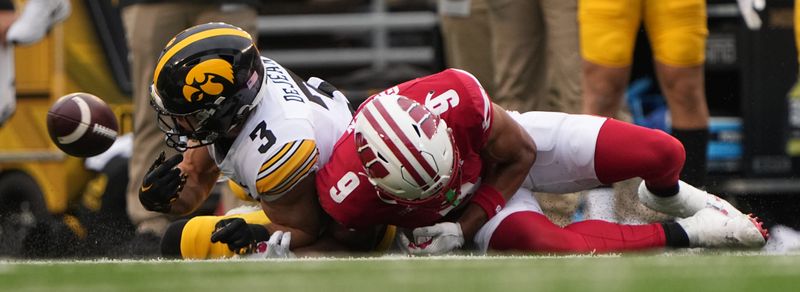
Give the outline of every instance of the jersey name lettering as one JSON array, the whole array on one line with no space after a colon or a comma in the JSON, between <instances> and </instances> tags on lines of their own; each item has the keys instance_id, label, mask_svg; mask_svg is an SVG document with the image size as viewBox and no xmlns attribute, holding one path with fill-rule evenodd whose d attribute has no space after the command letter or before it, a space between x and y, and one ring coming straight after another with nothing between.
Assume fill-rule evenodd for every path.
<instances>
[{"instance_id":1,"label":"jersey name lettering","mask_svg":"<svg viewBox=\"0 0 800 292\"><path fill-rule=\"evenodd\" d=\"M302 96L300 95L300 91L295 85L293 81L289 79L289 73L284 68L273 61L265 58L264 62L267 78L280 87L284 94L283 99L287 101L294 101L304 103Z\"/></svg>"}]
</instances>

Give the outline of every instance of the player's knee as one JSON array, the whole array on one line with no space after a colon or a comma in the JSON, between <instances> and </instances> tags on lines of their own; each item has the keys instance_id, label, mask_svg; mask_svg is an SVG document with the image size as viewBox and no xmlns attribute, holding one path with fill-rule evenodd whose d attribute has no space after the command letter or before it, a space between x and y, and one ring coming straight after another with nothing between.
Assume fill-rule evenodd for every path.
<instances>
[{"instance_id":1,"label":"player's knee","mask_svg":"<svg viewBox=\"0 0 800 292\"><path fill-rule=\"evenodd\" d=\"M628 82L628 77L626 71L614 68L611 68L595 64L587 64L584 69L584 79L585 87L584 98L590 98L592 103L596 103L604 107L611 106L618 107L622 102L622 97Z\"/></svg>"},{"instance_id":2,"label":"player's knee","mask_svg":"<svg viewBox=\"0 0 800 292\"><path fill-rule=\"evenodd\" d=\"M646 168L659 173L673 173L680 172L685 160L685 151L683 146L680 141L665 132L656 130L652 130L652 134L647 142L646 148L650 152L647 159L649 166Z\"/></svg>"},{"instance_id":3,"label":"player's knee","mask_svg":"<svg viewBox=\"0 0 800 292\"><path fill-rule=\"evenodd\" d=\"M161 240L161 255L166 258L182 258L181 247L182 233L186 223L190 220L186 219L181 219L170 224L163 236Z\"/></svg>"},{"instance_id":4,"label":"player's knee","mask_svg":"<svg viewBox=\"0 0 800 292\"><path fill-rule=\"evenodd\" d=\"M550 252L565 250L556 231L561 228L550 222L545 215L534 212L517 212L506 217L498 226L493 234L489 243L489 249L497 251Z\"/></svg>"}]
</instances>

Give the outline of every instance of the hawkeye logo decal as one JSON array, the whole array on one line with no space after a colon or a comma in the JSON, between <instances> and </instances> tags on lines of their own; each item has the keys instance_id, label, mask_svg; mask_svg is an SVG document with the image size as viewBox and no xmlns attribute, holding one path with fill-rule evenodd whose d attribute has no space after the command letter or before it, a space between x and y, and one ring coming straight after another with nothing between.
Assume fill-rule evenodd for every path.
<instances>
[{"instance_id":1,"label":"hawkeye logo decal","mask_svg":"<svg viewBox=\"0 0 800 292\"><path fill-rule=\"evenodd\" d=\"M232 86L234 81L233 74L232 65L226 61L221 59L211 59L202 62L193 67L185 77L185 84L183 88L183 94L185 99L189 102L201 101L205 96L217 96L221 94L226 87Z\"/></svg>"}]
</instances>

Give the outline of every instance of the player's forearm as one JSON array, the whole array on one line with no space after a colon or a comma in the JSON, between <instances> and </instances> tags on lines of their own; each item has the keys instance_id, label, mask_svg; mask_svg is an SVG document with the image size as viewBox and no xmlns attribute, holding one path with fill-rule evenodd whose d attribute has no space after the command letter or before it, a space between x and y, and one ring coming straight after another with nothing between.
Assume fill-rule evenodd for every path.
<instances>
[{"instance_id":1,"label":"player's forearm","mask_svg":"<svg viewBox=\"0 0 800 292\"><path fill-rule=\"evenodd\" d=\"M524 129L503 110L498 107L494 107L494 114L495 122L492 127L489 141L482 151L481 155L484 165L482 177L482 185L488 185L498 192L507 200L511 198L525 180L536 159L536 145L528 132Z\"/></svg>"},{"instance_id":2,"label":"player's forearm","mask_svg":"<svg viewBox=\"0 0 800 292\"><path fill-rule=\"evenodd\" d=\"M184 160L179 166L182 175L186 177L186 181L183 187L179 193L179 197L171 205L170 214L177 215L187 215L193 212L201 206L209 196L211 191L220 175L220 172L208 154L207 148L191 148L184 153Z\"/></svg>"},{"instance_id":3,"label":"player's forearm","mask_svg":"<svg viewBox=\"0 0 800 292\"><path fill-rule=\"evenodd\" d=\"M209 172L199 173L190 170L186 172L187 177L186 182L177 199L171 205L170 214L182 216L187 215L197 210L208 197L219 175L218 172Z\"/></svg>"},{"instance_id":4,"label":"player's forearm","mask_svg":"<svg viewBox=\"0 0 800 292\"><path fill-rule=\"evenodd\" d=\"M521 186L528 174L535 158L535 150L531 150L531 155L527 155L525 151L521 151L511 159L507 159L507 162L503 163L488 164L484 166L484 171L483 180L480 187L476 191L467 208L459 219L459 223L461 227L465 240L470 241L480 228L499 211L505 206L505 202L511 198Z\"/></svg>"},{"instance_id":5,"label":"player's forearm","mask_svg":"<svg viewBox=\"0 0 800 292\"><path fill-rule=\"evenodd\" d=\"M467 242L471 242L473 240L474 236L483 225L488 221L488 217L484 210L476 204L470 203L458 221L461 227L464 238Z\"/></svg>"},{"instance_id":6,"label":"player's forearm","mask_svg":"<svg viewBox=\"0 0 800 292\"><path fill-rule=\"evenodd\" d=\"M521 151L506 162L499 163L493 166L483 177L482 184L490 186L496 190L507 200L511 198L521 186L530 171L535 158L535 150L531 150L530 155L525 151Z\"/></svg>"},{"instance_id":7,"label":"player's forearm","mask_svg":"<svg viewBox=\"0 0 800 292\"><path fill-rule=\"evenodd\" d=\"M265 225L271 234L277 230L292 232L291 248L296 248L309 245L316 241L321 234L322 224L321 210L312 205L280 206L270 206L262 201L262 208L270 219L272 223Z\"/></svg>"},{"instance_id":8,"label":"player's forearm","mask_svg":"<svg viewBox=\"0 0 800 292\"><path fill-rule=\"evenodd\" d=\"M178 198L171 204L170 214L181 216L187 215L193 212L201 206L203 202L207 199L210 193L210 188L192 185L187 184L180 193Z\"/></svg>"},{"instance_id":9,"label":"player's forearm","mask_svg":"<svg viewBox=\"0 0 800 292\"><path fill-rule=\"evenodd\" d=\"M304 246L312 243L320 236L323 226L324 212L319 204L314 183L314 175L309 175L293 187L290 191L273 201L268 202L262 199L260 205L272 223L268 228L272 233L275 230L290 231L292 235L291 247L294 248Z\"/></svg>"},{"instance_id":10,"label":"player's forearm","mask_svg":"<svg viewBox=\"0 0 800 292\"><path fill-rule=\"evenodd\" d=\"M269 232L271 234L278 230L291 232L292 238L290 248L293 249L312 246L311 245L318 239L319 235L319 231L312 228L296 228L290 227L283 225L274 223L270 223L265 226Z\"/></svg>"}]
</instances>

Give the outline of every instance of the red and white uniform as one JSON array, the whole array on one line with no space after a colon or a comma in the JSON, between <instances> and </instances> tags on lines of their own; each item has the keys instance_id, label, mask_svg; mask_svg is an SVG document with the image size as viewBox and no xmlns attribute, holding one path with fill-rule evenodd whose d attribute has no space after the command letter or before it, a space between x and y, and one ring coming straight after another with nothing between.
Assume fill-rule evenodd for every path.
<instances>
[{"instance_id":1,"label":"red and white uniform","mask_svg":"<svg viewBox=\"0 0 800 292\"><path fill-rule=\"evenodd\" d=\"M496 215L481 227L473 239L479 250L496 249L510 249L534 251L599 251L650 248L664 245L664 232L659 224L629 226L594 220L584 221L562 228L551 223L543 214L532 192L566 193L584 190L634 177L641 177L656 186L669 186L677 183L683 160L683 150L679 142L665 133L601 117L550 112L507 113L531 136L537 147L537 158L522 186ZM432 225L445 220L454 221L458 218L444 218L464 206L479 184L482 165L480 154L488 139L492 123L492 109L491 102L476 79L468 73L453 69L410 81L389 89L380 94L398 94L417 101L441 117L452 131L456 147L460 154L460 175L454 176L447 202L428 205L402 205L381 197L367 178L356 150L352 124L337 143L329 163L317 173L317 189L322 207L335 220L346 227L355 228L386 224L409 228Z\"/></svg>"},{"instance_id":2,"label":"red and white uniform","mask_svg":"<svg viewBox=\"0 0 800 292\"><path fill-rule=\"evenodd\" d=\"M353 128L349 128L343 137L338 141L328 164L317 172L317 186L321 204L327 213L344 226L354 228L385 224L411 228L430 225L441 220L448 213L465 205L466 198L475 190L478 183L482 165L480 152L488 138L492 115L491 103L481 86L473 76L463 71L451 69L436 74L406 82L386 90L380 94L396 94L405 96L422 104L442 118L451 130L461 159L460 176L453 178L461 183L451 184L453 189L446 202L433 201L428 204L409 206L397 204L390 199L379 197L374 186L369 182L363 167L357 156Z\"/></svg>"}]
</instances>

